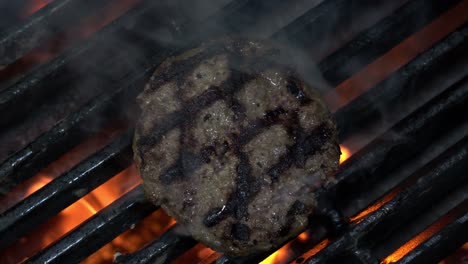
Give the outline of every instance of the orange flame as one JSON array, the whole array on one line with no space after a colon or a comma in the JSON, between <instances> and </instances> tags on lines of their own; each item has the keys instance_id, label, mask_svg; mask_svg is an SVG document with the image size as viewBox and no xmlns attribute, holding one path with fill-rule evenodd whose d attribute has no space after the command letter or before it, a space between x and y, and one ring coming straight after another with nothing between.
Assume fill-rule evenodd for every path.
<instances>
[{"instance_id":1,"label":"orange flame","mask_svg":"<svg viewBox=\"0 0 468 264\"><path fill-rule=\"evenodd\" d=\"M259 263L262 264L277 264L284 263L287 259L288 257L289 245L287 244L272 254L267 258L261 262Z\"/></svg>"},{"instance_id":2,"label":"orange flame","mask_svg":"<svg viewBox=\"0 0 468 264\"><path fill-rule=\"evenodd\" d=\"M162 210L157 210L130 229L126 231L87 258L81 263L112 263L117 254L123 254L132 253L143 247L146 244L152 241L164 233L169 228L175 224L175 221Z\"/></svg>"},{"instance_id":3,"label":"orange flame","mask_svg":"<svg viewBox=\"0 0 468 264\"><path fill-rule=\"evenodd\" d=\"M307 241L310 237L309 233L306 231L302 233L296 238L300 241L303 242Z\"/></svg>"},{"instance_id":4,"label":"orange flame","mask_svg":"<svg viewBox=\"0 0 468 264\"><path fill-rule=\"evenodd\" d=\"M6 263L16 263L34 254L61 237L64 234L82 222L102 208L117 198L134 185L131 180L139 180L138 176L134 177L125 174L131 173L131 169L123 172L67 208L57 215L53 217L26 236L19 240L4 251L0 252L0 259ZM26 197L40 189L55 178L73 167L86 157L90 155L116 137L124 127L119 124L107 127L101 132L83 142L52 163L46 168L33 177L19 185L6 195L0 198L0 212L4 211Z\"/></svg>"},{"instance_id":5,"label":"orange flame","mask_svg":"<svg viewBox=\"0 0 468 264\"><path fill-rule=\"evenodd\" d=\"M340 157L339 163L341 164L345 161L350 157L352 153L351 153L350 149L343 145L340 145L341 154Z\"/></svg>"},{"instance_id":6,"label":"orange flame","mask_svg":"<svg viewBox=\"0 0 468 264\"><path fill-rule=\"evenodd\" d=\"M259 263L264 264L278 264L287 263L293 259L290 259L294 257L291 253L291 249L293 244L297 241L301 243L303 243L307 242L310 238L309 230L304 232L300 234L299 234L297 238L296 239L291 241L279 249L261 262Z\"/></svg>"},{"instance_id":7,"label":"orange flame","mask_svg":"<svg viewBox=\"0 0 468 264\"><path fill-rule=\"evenodd\" d=\"M315 255L327 246L330 242L330 240L329 239L325 239L323 240L310 250L301 256L303 259L307 259Z\"/></svg>"},{"instance_id":8,"label":"orange flame","mask_svg":"<svg viewBox=\"0 0 468 264\"><path fill-rule=\"evenodd\" d=\"M399 193L400 189L401 188L396 188L387 194L375 203L368 207L363 211L356 215L350 218L351 223L352 222L356 222L358 223L363 220L364 217L374 212L379 209L388 202L392 199Z\"/></svg>"},{"instance_id":9,"label":"orange flame","mask_svg":"<svg viewBox=\"0 0 468 264\"><path fill-rule=\"evenodd\" d=\"M86 220L97 212L111 203L140 183L141 180L136 172L135 166L131 166L77 201L49 220L31 233L21 239L5 251L0 253L0 258L5 259L5 263L15 263L30 256L43 249ZM38 182L32 185L27 193L31 193L46 184L52 178L40 177Z\"/></svg>"}]
</instances>

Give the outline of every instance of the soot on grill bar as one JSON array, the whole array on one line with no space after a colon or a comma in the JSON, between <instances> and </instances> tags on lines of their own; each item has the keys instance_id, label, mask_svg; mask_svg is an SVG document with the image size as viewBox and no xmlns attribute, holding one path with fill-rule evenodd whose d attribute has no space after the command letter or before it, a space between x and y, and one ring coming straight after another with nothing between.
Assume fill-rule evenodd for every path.
<instances>
[{"instance_id":1,"label":"soot on grill bar","mask_svg":"<svg viewBox=\"0 0 468 264\"><path fill-rule=\"evenodd\" d=\"M173 1L131 0L23 0L0 3L0 258L2 263L352 263L463 263L467 261L468 180L465 172L468 166L468 75L468 0L431 1L427 0L367 1L324 0L217 0Z\"/></svg>"}]
</instances>

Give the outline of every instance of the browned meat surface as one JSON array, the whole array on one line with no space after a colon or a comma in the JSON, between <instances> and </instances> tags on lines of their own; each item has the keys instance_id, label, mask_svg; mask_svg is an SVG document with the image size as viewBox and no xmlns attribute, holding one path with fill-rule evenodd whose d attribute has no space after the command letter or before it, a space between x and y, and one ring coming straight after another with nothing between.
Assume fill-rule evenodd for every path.
<instances>
[{"instance_id":1,"label":"browned meat surface","mask_svg":"<svg viewBox=\"0 0 468 264\"><path fill-rule=\"evenodd\" d=\"M142 112L135 135L134 147L135 159L144 182L144 187L149 198L156 204L160 205L193 235L198 240L215 250L232 255L244 255L274 247L304 230L308 224L308 215L312 214L316 205L314 190L333 181L333 176L338 166L339 154L336 126L318 92L301 80L292 66L284 65L288 55L276 47L259 42L235 39L211 42L167 60L156 71L138 99Z\"/></svg>"}]
</instances>

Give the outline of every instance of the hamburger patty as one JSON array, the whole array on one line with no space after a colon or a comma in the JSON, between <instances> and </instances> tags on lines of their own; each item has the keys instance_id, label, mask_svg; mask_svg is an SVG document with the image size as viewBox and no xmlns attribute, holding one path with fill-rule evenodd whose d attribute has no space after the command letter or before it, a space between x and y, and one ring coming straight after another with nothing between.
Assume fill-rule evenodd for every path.
<instances>
[{"instance_id":1,"label":"hamburger patty","mask_svg":"<svg viewBox=\"0 0 468 264\"><path fill-rule=\"evenodd\" d=\"M208 43L167 60L161 64L137 99L142 111L135 133L134 146L135 160L144 182L144 188L150 200L162 208L189 231L194 238L217 251L224 252L230 255L244 255L270 249L299 234L308 224L308 216L313 213L316 205L314 190L334 180L333 176L338 167L340 151L337 142L336 125L318 92L305 83L291 66L284 62L288 55L278 48L261 42L236 39L227 39Z\"/></svg>"}]
</instances>

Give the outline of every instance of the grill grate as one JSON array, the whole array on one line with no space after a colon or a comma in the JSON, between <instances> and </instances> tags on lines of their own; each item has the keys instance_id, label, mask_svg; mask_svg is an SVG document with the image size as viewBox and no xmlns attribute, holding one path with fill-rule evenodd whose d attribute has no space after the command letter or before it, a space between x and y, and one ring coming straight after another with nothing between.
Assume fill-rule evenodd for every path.
<instances>
[{"instance_id":1,"label":"grill grate","mask_svg":"<svg viewBox=\"0 0 468 264\"><path fill-rule=\"evenodd\" d=\"M8 114L0 119L0 126L12 130L25 119L37 115L31 111L51 102L49 96L60 102L59 90L66 85L75 90L91 82L96 97L83 104L27 145L0 164L0 195L4 194L34 175L72 147L99 131L106 125L118 119L124 119L126 131L111 143L0 215L0 250L5 248L131 164L132 121L137 115L133 100L142 88L145 81L163 59L175 51L195 44L206 38L230 34L250 34L264 31L265 36L303 50L308 57L319 61L318 68L332 85L338 85L449 10L467 10L468 2L451 0L438 3L426 0L400 1L385 4L381 14L388 15L382 19L364 15L383 8L374 1L355 1L329 0L312 7L298 18L276 27L262 23L257 20L276 21L271 15L301 2L237 0L220 3L211 14L186 18L176 7L143 0L130 11L86 41L75 46L57 57L31 71L0 91L0 111ZM318 244L297 259L295 263L336 263L345 260L349 263L377 263L383 258L376 248L401 227L449 193L466 185L465 171L468 157L468 139L464 132L468 123L465 113L468 107L468 71L456 62L468 57L468 30L466 18L452 21L453 30L415 58L335 112L342 142L381 124L387 115L394 115L395 109L404 109L401 120L383 134L364 147L341 166L335 185L318 191L319 211L311 219L311 227L320 226L310 240L310 245ZM29 259L28 263L59 263L83 260L158 208L145 200L141 186L137 186L57 241ZM4 57L3 64L10 64L38 44L28 41L18 45L12 44L35 33L39 42L55 34L54 25L58 23L61 31L69 28L74 19L59 23L78 5L84 5L83 12L95 12L108 2L57 0L0 41L0 54L10 52L12 56ZM448 219L444 226L396 261L400 263L425 263L443 258L461 246L467 235L467 198L465 193L441 219ZM196 245L196 241L179 233L177 224L159 238L137 252L117 257L117 263L168 263ZM367 205L353 207L353 203L376 185L393 177L396 172L402 174L393 190L380 192L380 198L366 215L356 215L347 220L350 215L366 209ZM436 140L449 137L452 143L441 147L442 154L417 167L413 173L398 172L399 168L428 152ZM236 258L214 254L206 263L249 263L261 261L273 251L258 255ZM428 89L436 76L455 68L461 72L457 82L447 82ZM75 13L70 18L81 18L84 13ZM76 83L82 76L89 78L86 82ZM252 24L261 24L260 29L252 30ZM139 50L138 56L124 51ZM336 15L335 23L325 23ZM70 69L79 64L78 73ZM390 253L395 248L387 247L385 252ZM157 37L166 34L164 40ZM366 21L349 23L361 19Z\"/></svg>"}]
</instances>

